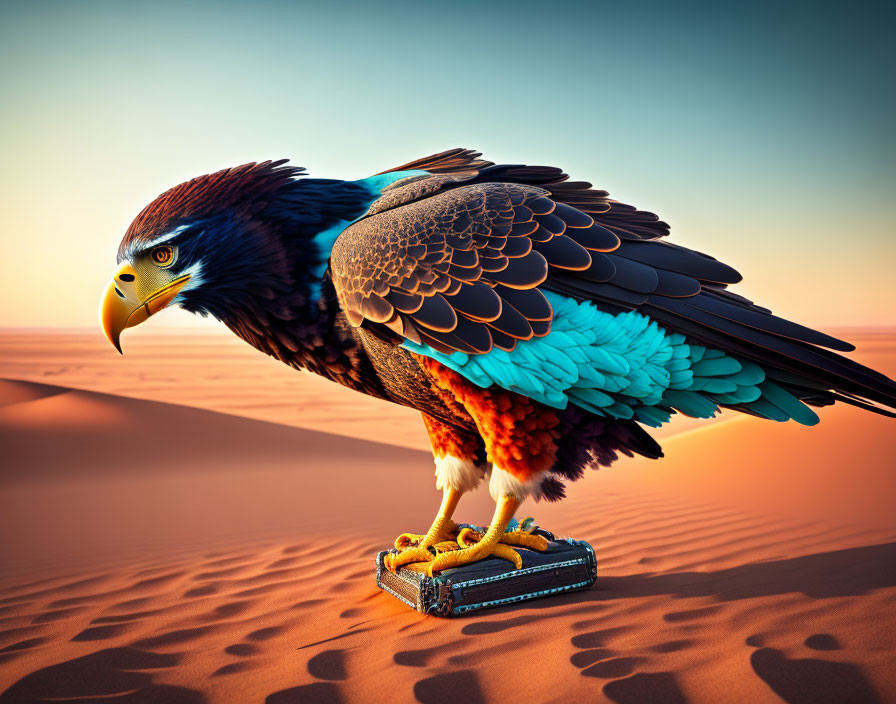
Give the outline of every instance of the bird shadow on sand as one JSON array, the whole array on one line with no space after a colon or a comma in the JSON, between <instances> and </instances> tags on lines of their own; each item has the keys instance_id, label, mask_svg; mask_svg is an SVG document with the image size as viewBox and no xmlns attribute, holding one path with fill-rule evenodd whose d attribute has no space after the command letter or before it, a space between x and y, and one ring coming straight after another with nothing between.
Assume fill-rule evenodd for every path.
<instances>
[{"instance_id":1,"label":"bird shadow on sand","mask_svg":"<svg viewBox=\"0 0 896 704\"><path fill-rule=\"evenodd\" d=\"M819 553L788 559L748 564L714 572L689 572L655 575L638 575L604 578L602 591L609 599L624 596L668 595L677 598L711 596L722 602L795 593L801 593L811 598L818 599L863 595L877 589L896 586L896 542Z\"/></svg>"},{"instance_id":2,"label":"bird shadow on sand","mask_svg":"<svg viewBox=\"0 0 896 704\"><path fill-rule=\"evenodd\" d=\"M598 576L595 586L586 590L503 607L504 614L524 610L557 608L562 605L583 604L653 596L680 598L712 597L719 602L723 602L800 593L814 599L857 596L876 590L896 586L896 542L833 551L780 560L747 564L712 572L641 573L632 575L603 577L600 572L600 549L597 550ZM491 624L482 632L490 632L500 627ZM471 627L463 632L473 635L479 630ZM519 625L526 623L531 619L519 618Z\"/></svg>"}]
</instances>

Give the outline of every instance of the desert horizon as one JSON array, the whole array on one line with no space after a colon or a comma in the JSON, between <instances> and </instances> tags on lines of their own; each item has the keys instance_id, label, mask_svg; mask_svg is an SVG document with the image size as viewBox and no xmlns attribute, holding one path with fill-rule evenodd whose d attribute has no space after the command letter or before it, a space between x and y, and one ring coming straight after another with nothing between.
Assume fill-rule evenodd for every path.
<instances>
[{"instance_id":1,"label":"desert horizon","mask_svg":"<svg viewBox=\"0 0 896 704\"><path fill-rule=\"evenodd\" d=\"M104 392L130 397L198 407L263 420L427 451L431 448L417 411L360 395L303 370L293 369L257 351L221 325L206 321L202 326L152 326L127 331L121 356L111 347L99 328L0 328L0 377L63 385L76 389ZM885 348L890 337L896 337L896 327L831 327L822 330L856 344L858 354ZM650 431L660 438L738 418L740 414L722 413L714 419L694 419L678 414L674 423ZM228 382L225 392L218 388L222 380ZM67 340L59 346L58 335Z\"/></svg>"}]
</instances>

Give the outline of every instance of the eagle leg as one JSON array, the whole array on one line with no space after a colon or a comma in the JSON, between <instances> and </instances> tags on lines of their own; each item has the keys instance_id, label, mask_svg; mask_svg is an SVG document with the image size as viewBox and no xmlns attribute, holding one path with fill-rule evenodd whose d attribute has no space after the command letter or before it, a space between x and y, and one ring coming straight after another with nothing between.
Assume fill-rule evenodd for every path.
<instances>
[{"instance_id":1,"label":"eagle leg","mask_svg":"<svg viewBox=\"0 0 896 704\"><path fill-rule=\"evenodd\" d=\"M463 411L475 424L479 438L467 438L434 419L424 416L437 460L437 477L442 470L444 480L450 477L476 480L463 488L473 488L479 479L471 473L480 447L485 450L485 459L491 467L490 492L496 501L495 515L484 535L472 530L461 530L457 537L459 549L429 555L425 563L412 568L432 575L443 570L478 561L494 555L512 562L518 569L522 567L522 557L510 544L540 550L547 549L547 542L542 538L515 530L508 533L506 529L522 501L529 495L538 495L545 476L556 462L559 418L556 410L505 389L478 386L451 369L428 357L415 355L420 367L430 376L433 386L447 407ZM445 460L451 457L464 458L463 463L453 465ZM462 468L467 471L461 473L451 472Z\"/></svg>"},{"instance_id":2,"label":"eagle leg","mask_svg":"<svg viewBox=\"0 0 896 704\"><path fill-rule=\"evenodd\" d=\"M518 552L501 540L506 534L506 529L522 501L509 496L504 496L497 501L495 513L491 523L479 541L467 547L435 555L428 561L425 570L430 577L447 569L479 561L488 557L493 556L508 560L518 569L522 567L522 559ZM458 544L466 545L472 531L463 530L458 536Z\"/></svg>"},{"instance_id":3,"label":"eagle leg","mask_svg":"<svg viewBox=\"0 0 896 704\"><path fill-rule=\"evenodd\" d=\"M386 554L384 564L388 570L395 572L401 567L412 563L429 562L440 552L460 549L457 541L458 527L451 518L463 492L450 486L444 489L442 502L438 512L428 532L424 535L404 533L395 540L395 548L401 552Z\"/></svg>"},{"instance_id":4,"label":"eagle leg","mask_svg":"<svg viewBox=\"0 0 896 704\"><path fill-rule=\"evenodd\" d=\"M436 472L436 486L443 491L443 498L439 511L428 532L424 535L405 533L397 537L394 546L401 552L388 554L385 559L385 566L394 572L406 564L430 562L437 553L461 549L457 542L458 525L451 519L461 496L468 491L475 489L484 475L482 442L478 435L424 413L422 417L432 445Z\"/></svg>"}]
</instances>

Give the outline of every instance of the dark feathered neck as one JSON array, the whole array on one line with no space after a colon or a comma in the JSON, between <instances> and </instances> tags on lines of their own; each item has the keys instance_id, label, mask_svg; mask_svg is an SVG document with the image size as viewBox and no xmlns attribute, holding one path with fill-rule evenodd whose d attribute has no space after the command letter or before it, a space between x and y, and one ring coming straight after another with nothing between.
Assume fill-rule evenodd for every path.
<instances>
[{"instance_id":1,"label":"dark feathered neck","mask_svg":"<svg viewBox=\"0 0 896 704\"><path fill-rule=\"evenodd\" d=\"M287 236L309 238L338 224L353 221L363 215L376 196L364 181L346 181L326 179L303 178L292 182L280 191L277 197L259 214L262 218L282 223L285 227Z\"/></svg>"},{"instance_id":2,"label":"dark feathered neck","mask_svg":"<svg viewBox=\"0 0 896 704\"><path fill-rule=\"evenodd\" d=\"M316 303L332 240L326 233L336 233L365 213L375 196L364 182L304 178L280 185L276 193L239 207L226 209L195 223L190 234L182 238L181 253L186 259L201 261L203 284L184 295L183 307L193 312L206 313L223 320L252 311L267 311L277 316L312 316L316 310Z\"/></svg>"},{"instance_id":3,"label":"dark feathered neck","mask_svg":"<svg viewBox=\"0 0 896 704\"><path fill-rule=\"evenodd\" d=\"M336 320L340 310L332 285L327 285L324 274L329 253L328 233L336 235L349 223L364 215L375 195L364 182L304 178L287 185L262 208L225 213L197 225L197 230L184 245L184 255L202 260L202 285L184 293L182 307L193 312L213 315L254 346L287 363L339 380L346 374L359 377L362 354L348 330Z\"/></svg>"},{"instance_id":4,"label":"dark feathered neck","mask_svg":"<svg viewBox=\"0 0 896 704\"><path fill-rule=\"evenodd\" d=\"M381 398L388 397L363 347L353 334L338 303L335 291L329 278L325 277L319 299L298 306L289 304L291 294L282 294L260 305L256 303L235 307L221 316L222 321L237 335L254 347L288 365L309 371L363 393Z\"/></svg>"}]
</instances>

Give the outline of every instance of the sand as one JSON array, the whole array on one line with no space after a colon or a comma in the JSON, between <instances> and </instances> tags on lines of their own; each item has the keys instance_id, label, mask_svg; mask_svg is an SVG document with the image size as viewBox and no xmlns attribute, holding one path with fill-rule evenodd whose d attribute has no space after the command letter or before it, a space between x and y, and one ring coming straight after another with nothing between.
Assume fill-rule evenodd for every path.
<instances>
[{"instance_id":1,"label":"sand","mask_svg":"<svg viewBox=\"0 0 896 704\"><path fill-rule=\"evenodd\" d=\"M598 552L598 583L590 590L449 620L421 616L374 587L372 555L401 531L424 529L436 505L431 459L422 451L205 410L33 382L0 383L0 565L0 703L40 701L115 702L321 702L386 701L845 702L896 701L896 519L891 508L896 492L894 421L847 408L821 409L822 425L809 429L745 418L664 438L664 461L626 460L570 486L570 497L560 504L526 504L524 511L550 530L590 541ZM896 374L896 336L866 338L857 358ZM461 503L460 518L482 523L491 512L482 490ZM219 384L220 398L246 398L224 375Z\"/></svg>"}]
</instances>

